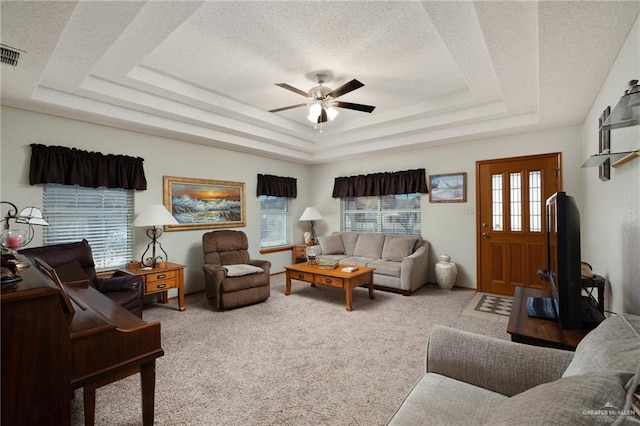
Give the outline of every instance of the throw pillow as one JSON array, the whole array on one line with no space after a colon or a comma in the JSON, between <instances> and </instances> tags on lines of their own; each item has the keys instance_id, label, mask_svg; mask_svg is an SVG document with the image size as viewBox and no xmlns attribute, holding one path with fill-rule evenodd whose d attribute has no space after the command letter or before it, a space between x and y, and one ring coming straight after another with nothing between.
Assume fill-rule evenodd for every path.
<instances>
[{"instance_id":1,"label":"throw pillow","mask_svg":"<svg viewBox=\"0 0 640 426\"><path fill-rule=\"evenodd\" d=\"M628 314L622 314L608 318L586 335L576 348L574 357L562 377L566 377L597 371L612 370L634 372L638 366L638 360L640 360L640 316Z\"/></svg>"},{"instance_id":2,"label":"throw pillow","mask_svg":"<svg viewBox=\"0 0 640 426\"><path fill-rule=\"evenodd\" d=\"M248 275L258 273L265 272L262 268L252 265L244 264L237 264L233 265L225 265L224 267L227 271L227 277L235 277Z\"/></svg>"},{"instance_id":3,"label":"throw pillow","mask_svg":"<svg viewBox=\"0 0 640 426\"><path fill-rule=\"evenodd\" d=\"M416 239L412 237L401 237L397 238L387 238L384 244L382 254L382 259L399 262L402 261L413 252L413 249Z\"/></svg>"},{"instance_id":4,"label":"throw pillow","mask_svg":"<svg viewBox=\"0 0 640 426\"><path fill-rule=\"evenodd\" d=\"M382 246L384 243L384 234L363 233L358 236L358 241L356 242L356 246L353 250L353 255L360 257L367 257L371 259L382 259Z\"/></svg>"},{"instance_id":5,"label":"throw pillow","mask_svg":"<svg viewBox=\"0 0 640 426\"><path fill-rule=\"evenodd\" d=\"M339 254L344 254L345 250L342 238L340 234L333 234L323 237L319 237L319 243L321 247L322 253L326 255Z\"/></svg>"},{"instance_id":6,"label":"throw pillow","mask_svg":"<svg viewBox=\"0 0 640 426\"><path fill-rule=\"evenodd\" d=\"M543 384L511 397L498 406L494 414L485 424L489 425L514 425L518 424L559 425L609 424L617 418L625 403L626 392L624 387L631 375L610 373L592 373L560 379L553 382Z\"/></svg>"}]
</instances>

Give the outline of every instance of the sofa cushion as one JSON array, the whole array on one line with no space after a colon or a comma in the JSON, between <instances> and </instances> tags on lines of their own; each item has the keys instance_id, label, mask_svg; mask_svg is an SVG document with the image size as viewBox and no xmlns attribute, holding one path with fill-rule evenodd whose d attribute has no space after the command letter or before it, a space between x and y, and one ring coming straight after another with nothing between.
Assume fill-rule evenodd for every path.
<instances>
[{"instance_id":1,"label":"sofa cushion","mask_svg":"<svg viewBox=\"0 0 640 426\"><path fill-rule=\"evenodd\" d=\"M371 233L361 233L359 236L355 246L353 255L359 257L366 257L374 259L380 259L382 256L382 249L385 237L385 234Z\"/></svg>"},{"instance_id":2,"label":"sofa cushion","mask_svg":"<svg viewBox=\"0 0 640 426\"><path fill-rule=\"evenodd\" d=\"M416 239L415 237L401 237L393 238L390 236L386 236L382 252L382 259L399 262L403 260L413 252Z\"/></svg>"},{"instance_id":3,"label":"sofa cushion","mask_svg":"<svg viewBox=\"0 0 640 426\"><path fill-rule=\"evenodd\" d=\"M435 425L458 425L483 424L507 397L497 393L440 375L432 373L424 375L404 401L388 425L394 426Z\"/></svg>"},{"instance_id":4,"label":"sofa cushion","mask_svg":"<svg viewBox=\"0 0 640 426\"><path fill-rule=\"evenodd\" d=\"M401 267L402 263L400 262L384 260L385 259L381 259L370 262L367 266L375 268L374 274L387 276L399 278L401 274Z\"/></svg>"},{"instance_id":5,"label":"sofa cushion","mask_svg":"<svg viewBox=\"0 0 640 426\"><path fill-rule=\"evenodd\" d=\"M592 372L597 372L607 370L634 372L638 366L640 358L640 316L628 314L622 314L608 318L588 334L578 345L573 359L562 376L567 377Z\"/></svg>"},{"instance_id":6,"label":"sofa cushion","mask_svg":"<svg viewBox=\"0 0 640 426\"><path fill-rule=\"evenodd\" d=\"M605 373L593 373L565 378L537 386L514 396L504 401L486 423L488 425L506 425L527 424L550 425L578 425L610 423L618 416L607 419L602 412L620 410L624 408L626 392L624 386L632 374L618 374L611 372Z\"/></svg>"},{"instance_id":7,"label":"sofa cushion","mask_svg":"<svg viewBox=\"0 0 640 426\"><path fill-rule=\"evenodd\" d=\"M360 233L356 232L339 232L343 240L345 251L344 253L350 256L354 255L354 251L357 241L359 237Z\"/></svg>"},{"instance_id":8,"label":"sofa cushion","mask_svg":"<svg viewBox=\"0 0 640 426\"><path fill-rule=\"evenodd\" d=\"M318 257L318 258L322 260L331 260L340 261L345 258L350 257L344 254L330 255L325 255L323 254Z\"/></svg>"},{"instance_id":9,"label":"sofa cushion","mask_svg":"<svg viewBox=\"0 0 640 426\"><path fill-rule=\"evenodd\" d=\"M343 265L369 266L367 265L375 260L375 259L367 257L351 256L339 260L339 265Z\"/></svg>"},{"instance_id":10,"label":"sofa cushion","mask_svg":"<svg viewBox=\"0 0 640 426\"><path fill-rule=\"evenodd\" d=\"M319 237L318 241L321 247L322 254L326 255L345 254L345 249L342 238L340 234L333 234L323 237Z\"/></svg>"}]
</instances>

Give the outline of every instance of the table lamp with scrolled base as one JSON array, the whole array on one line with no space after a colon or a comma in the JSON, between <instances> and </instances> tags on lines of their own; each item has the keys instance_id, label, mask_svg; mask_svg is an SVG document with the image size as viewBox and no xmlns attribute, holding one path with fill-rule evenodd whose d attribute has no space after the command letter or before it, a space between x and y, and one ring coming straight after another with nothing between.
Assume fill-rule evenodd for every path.
<instances>
[{"instance_id":1,"label":"table lamp with scrolled base","mask_svg":"<svg viewBox=\"0 0 640 426\"><path fill-rule=\"evenodd\" d=\"M176 220L162 204L152 204L145 208L136 218L134 222L134 226L139 227L145 226L152 227L146 230L146 234L151 240L148 245L141 258L141 262L144 267L151 268L157 267L159 261L168 260L168 255L158 240L164 231L157 226L166 225L175 225L179 223ZM151 250L151 254L148 254L149 250Z\"/></svg>"}]
</instances>

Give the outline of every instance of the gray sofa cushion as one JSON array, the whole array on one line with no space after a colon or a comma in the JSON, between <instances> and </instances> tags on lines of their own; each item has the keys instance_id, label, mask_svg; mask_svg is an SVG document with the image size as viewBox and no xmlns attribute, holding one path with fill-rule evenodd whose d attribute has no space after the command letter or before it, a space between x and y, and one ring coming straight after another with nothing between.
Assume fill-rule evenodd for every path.
<instances>
[{"instance_id":1,"label":"gray sofa cushion","mask_svg":"<svg viewBox=\"0 0 640 426\"><path fill-rule=\"evenodd\" d=\"M395 277L399 278L401 273L401 268L402 262L390 261L380 259L369 263L367 266L375 268L375 275L381 275L386 276Z\"/></svg>"},{"instance_id":2,"label":"gray sofa cushion","mask_svg":"<svg viewBox=\"0 0 640 426\"><path fill-rule=\"evenodd\" d=\"M339 260L339 265L344 265L369 266L367 265L376 259L374 259L367 257L349 256L350 257L345 257Z\"/></svg>"},{"instance_id":3,"label":"gray sofa cushion","mask_svg":"<svg viewBox=\"0 0 640 426\"><path fill-rule=\"evenodd\" d=\"M524 424L547 425L566 425L609 424L618 416L608 419L602 414L590 414L590 412L601 410L622 410L624 406L626 393L624 386L632 375L610 373L592 373L560 379L552 382L540 385L512 397L503 402L485 424L490 425L513 425Z\"/></svg>"},{"instance_id":4,"label":"gray sofa cushion","mask_svg":"<svg viewBox=\"0 0 640 426\"><path fill-rule=\"evenodd\" d=\"M508 398L500 394L437 374L430 373L423 376L422 378L407 397L388 425L397 426L434 425L460 425L483 424L492 414L499 405Z\"/></svg>"},{"instance_id":5,"label":"gray sofa cushion","mask_svg":"<svg viewBox=\"0 0 640 426\"><path fill-rule=\"evenodd\" d=\"M586 336L577 346L573 360L565 371L562 377L567 377L592 372L611 370L616 371L635 372L640 362L640 316L628 314L623 314L608 318Z\"/></svg>"},{"instance_id":6,"label":"gray sofa cushion","mask_svg":"<svg viewBox=\"0 0 640 426\"><path fill-rule=\"evenodd\" d=\"M392 261L401 262L404 258L408 256L413 252L415 243L417 239L414 237L404 237L390 238L386 236L382 251L382 259Z\"/></svg>"},{"instance_id":7,"label":"gray sofa cushion","mask_svg":"<svg viewBox=\"0 0 640 426\"><path fill-rule=\"evenodd\" d=\"M319 237L318 241L321 247L322 254L328 255L345 254L345 249L343 240L340 234L333 234L323 237Z\"/></svg>"},{"instance_id":8,"label":"gray sofa cushion","mask_svg":"<svg viewBox=\"0 0 640 426\"><path fill-rule=\"evenodd\" d=\"M345 254L350 256L354 255L354 250L360 233L356 232L340 232L339 235L341 235L343 240L345 250Z\"/></svg>"},{"instance_id":9,"label":"gray sofa cushion","mask_svg":"<svg viewBox=\"0 0 640 426\"><path fill-rule=\"evenodd\" d=\"M385 237L385 234L369 233L361 233L359 236L355 246L353 255L359 257L366 257L374 259L380 259L382 256L382 249Z\"/></svg>"}]
</instances>

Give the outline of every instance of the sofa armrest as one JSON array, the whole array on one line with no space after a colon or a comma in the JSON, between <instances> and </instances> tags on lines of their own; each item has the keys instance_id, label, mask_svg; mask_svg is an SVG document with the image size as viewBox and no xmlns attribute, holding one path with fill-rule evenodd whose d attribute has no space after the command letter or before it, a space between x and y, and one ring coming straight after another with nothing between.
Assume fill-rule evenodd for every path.
<instances>
[{"instance_id":1,"label":"sofa armrest","mask_svg":"<svg viewBox=\"0 0 640 426\"><path fill-rule=\"evenodd\" d=\"M117 291L141 291L142 285L142 278L135 275L119 275L117 276L113 276L109 278L96 278L93 282L96 289L102 293L107 293Z\"/></svg>"},{"instance_id":2,"label":"sofa armrest","mask_svg":"<svg viewBox=\"0 0 640 426\"><path fill-rule=\"evenodd\" d=\"M271 262L267 260L266 260L249 259L249 265L257 266L258 267L264 269L268 274L271 267Z\"/></svg>"},{"instance_id":3,"label":"sofa armrest","mask_svg":"<svg viewBox=\"0 0 640 426\"><path fill-rule=\"evenodd\" d=\"M222 265L212 264L204 264L203 267L203 271L205 272L205 276L209 276L215 279L223 280L226 276L226 270Z\"/></svg>"},{"instance_id":4,"label":"sofa armrest","mask_svg":"<svg viewBox=\"0 0 640 426\"><path fill-rule=\"evenodd\" d=\"M426 368L427 373L435 373L465 382L508 396L512 396L538 385L560 379L573 357L573 352L556 349L537 347L498 339L441 326L434 326L427 343Z\"/></svg>"},{"instance_id":5,"label":"sofa armrest","mask_svg":"<svg viewBox=\"0 0 640 426\"><path fill-rule=\"evenodd\" d=\"M424 239L420 246L410 255L403 259L401 266L401 273L400 280L401 289L408 290L412 292L428 282L428 258L430 243Z\"/></svg>"}]
</instances>

